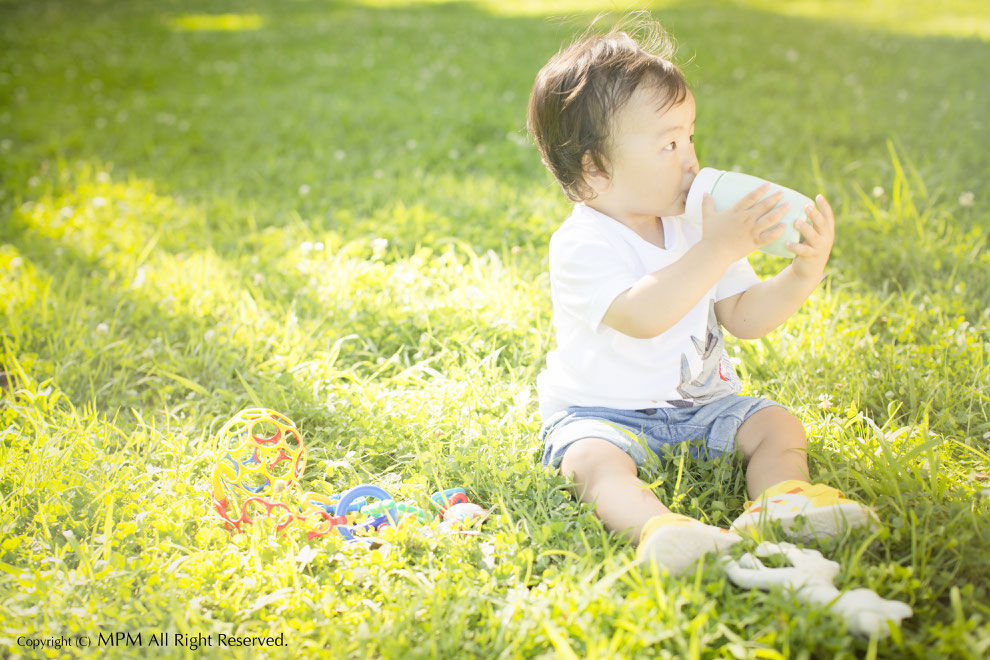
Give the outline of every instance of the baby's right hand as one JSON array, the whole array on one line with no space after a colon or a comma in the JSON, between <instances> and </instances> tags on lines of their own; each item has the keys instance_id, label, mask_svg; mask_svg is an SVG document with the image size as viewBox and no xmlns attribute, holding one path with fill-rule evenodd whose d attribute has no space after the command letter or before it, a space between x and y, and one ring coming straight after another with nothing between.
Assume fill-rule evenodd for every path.
<instances>
[{"instance_id":1,"label":"baby's right hand","mask_svg":"<svg viewBox=\"0 0 990 660\"><path fill-rule=\"evenodd\" d=\"M785 193L780 191L761 200L771 187L768 182L749 193L728 209L717 211L712 196L706 192L702 200L703 230L702 242L726 257L730 263L743 258L759 248L772 242L781 236L784 230L783 224L779 224L790 206L786 203L775 209Z\"/></svg>"}]
</instances>

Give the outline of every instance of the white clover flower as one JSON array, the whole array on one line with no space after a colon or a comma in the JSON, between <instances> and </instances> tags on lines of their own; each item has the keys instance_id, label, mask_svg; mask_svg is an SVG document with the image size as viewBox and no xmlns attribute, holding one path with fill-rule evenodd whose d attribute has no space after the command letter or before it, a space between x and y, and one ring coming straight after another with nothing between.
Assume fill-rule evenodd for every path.
<instances>
[{"instance_id":1,"label":"white clover flower","mask_svg":"<svg viewBox=\"0 0 990 660\"><path fill-rule=\"evenodd\" d=\"M95 330L97 334L105 335L109 332L109 328L108 324L100 322L96 327Z\"/></svg>"},{"instance_id":2,"label":"white clover flower","mask_svg":"<svg viewBox=\"0 0 990 660\"><path fill-rule=\"evenodd\" d=\"M98 196L93 198L92 203L93 206L99 208L106 207L107 201L103 196Z\"/></svg>"},{"instance_id":3,"label":"white clover flower","mask_svg":"<svg viewBox=\"0 0 990 660\"><path fill-rule=\"evenodd\" d=\"M381 258L384 254L387 248L389 243L388 239L382 238L377 238L372 241L372 245L373 255L376 258Z\"/></svg>"},{"instance_id":4,"label":"white clover flower","mask_svg":"<svg viewBox=\"0 0 990 660\"><path fill-rule=\"evenodd\" d=\"M311 187L307 184L302 184L298 190L299 195L304 196L308 195L311 191Z\"/></svg>"},{"instance_id":5,"label":"white clover flower","mask_svg":"<svg viewBox=\"0 0 990 660\"><path fill-rule=\"evenodd\" d=\"M959 197L958 202L960 206L967 207L972 207L975 202L975 197L974 193L970 191L967 191L962 193Z\"/></svg>"},{"instance_id":6,"label":"white clover flower","mask_svg":"<svg viewBox=\"0 0 990 660\"><path fill-rule=\"evenodd\" d=\"M883 187L879 186L875 186L872 191L873 197L878 198L884 195L885 191Z\"/></svg>"},{"instance_id":7,"label":"white clover flower","mask_svg":"<svg viewBox=\"0 0 990 660\"><path fill-rule=\"evenodd\" d=\"M313 243L310 241L304 241L300 246L300 250L304 252L308 252L313 250Z\"/></svg>"},{"instance_id":8,"label":"white clover flower","mask_svg":"<svg viewBox=\"0 0 990 660\"><path fill-rule=\"evenodd\" d=\"M136 270L135 276L130 285L129 289L136 289L141 287L146 281L147 271L146 267L142 266Z\"/></svg>"}]
</instances>

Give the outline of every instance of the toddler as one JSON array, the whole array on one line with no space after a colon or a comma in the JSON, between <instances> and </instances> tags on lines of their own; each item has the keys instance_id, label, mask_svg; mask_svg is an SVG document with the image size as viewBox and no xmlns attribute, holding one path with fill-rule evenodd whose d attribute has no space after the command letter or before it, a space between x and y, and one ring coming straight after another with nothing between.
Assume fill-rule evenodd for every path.
<instances>
[{"instance_id":1,"label":"toddler","mask_svg":"<svg viewBox=\"0 0 990 660\"><path fill-rule=\"evenodd\" d=\"M677 575L708 551L718 551L742 539L739 534L776 520L797 541L828 537L876 521L874 512L826 485L808 483L805 430L797 418L774 400L740 395L741 385L723 347L722 326L739 339L761 338L792 316L821 281L834 239L834 214L822 194L805 211L810 222L798 222L801 244L788 243L795 259L774 277L761 282L747 261L747 255L781 236L786 205L764 185L721 212L706 195L700 218L685 217L686 195L699 168L694 146L695 100L681 71L670 61L672 45L657 25L648 43L641 43L620 30L584 37L552 58L538 73L529 102L527 125L544 161L575 207L550 240L549 267L556 345L537 381L542 424L543 462L572 480L580 500L591 503L605 526L636 544L639 559L655 561ZM727 531L671 512L638 477L638 466L665 445L703 438L708 457L739 449L746 461L747 492L753 500Z\"/></svg>"}]
</instances>

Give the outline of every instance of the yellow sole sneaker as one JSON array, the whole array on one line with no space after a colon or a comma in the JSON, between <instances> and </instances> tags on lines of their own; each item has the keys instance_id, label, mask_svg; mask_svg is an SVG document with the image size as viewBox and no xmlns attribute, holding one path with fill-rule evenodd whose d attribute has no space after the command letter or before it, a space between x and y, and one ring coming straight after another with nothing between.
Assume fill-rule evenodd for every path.
<instances>
[{"instance_id":1,"label":"yellow sole sneaker","mask_svg":"<svg viewBox=\"0 0 990 660\"><path fill-rule=\"evenodd\" d=\"M747 503L746 511L733 522L730 529L741 534L760 529L768 523L779 522L785 535L791 540L803 542L833 538L853 529L864 527L872 528L879 524L879 518L872 509L858 502L845 498L840 491L822 484L811 484L801 481L787 481L770 488L756 501Z\"/></svg>"},{"instance_id":2,"label":"yellow sole sneaker","mask_svg":"<svg viewBox=\"0 0 990 660\"><path fill-rule=\"evenodd\" d=\"M721 552L742 540L739 535L722 528L705 524L695 519L678 514L668 513L653 518L645 524L641 534L641 540L637 550L637 560L643 562L652 561L667 569L673 575L678 575L684 572L695 562L708 552Z\"/></svg>"}]
</instances>

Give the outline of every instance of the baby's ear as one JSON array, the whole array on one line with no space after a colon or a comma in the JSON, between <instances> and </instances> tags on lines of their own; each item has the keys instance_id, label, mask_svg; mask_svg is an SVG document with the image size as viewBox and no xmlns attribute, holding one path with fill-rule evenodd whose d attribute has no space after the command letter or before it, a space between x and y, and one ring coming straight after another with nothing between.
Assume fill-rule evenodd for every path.
<instances>
[{"instance_id":1,"label":"baby's ear","mask_svg":"<svg viewBox=\"0 0 990 660\"><path fill-rule=\"evenodd\" d=\"M611 182L609 174L598 166L590 152L586 152L582 158L582 171L583 177L588 185L594 190L596 194L607 190Z\"/></svg>"}]
</instances>

